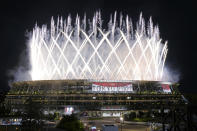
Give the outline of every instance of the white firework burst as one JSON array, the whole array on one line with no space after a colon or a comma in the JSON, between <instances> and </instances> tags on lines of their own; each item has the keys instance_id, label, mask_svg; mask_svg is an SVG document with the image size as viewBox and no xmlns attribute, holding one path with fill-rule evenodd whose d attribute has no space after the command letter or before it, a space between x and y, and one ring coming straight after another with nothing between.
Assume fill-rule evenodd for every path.
<instances>
[{"instance_id":1,"label":"white firework burst","mask_svg":"<svg viewBox=\"0 0 197 131\"><path fill-rule=\"evenodd\" d=\"M127 15L125 19L121 15L117 23L116 13L114 14L113 19L111 18L109 22L109 26L107 30L102 29L102 21L100 12L96 12L91 23L90 22L86 28L86 16L81 20L78 15L73 26L72 24L70 15L66 20L58 17L56 25L52 17L51 22L51 26L49 30L46 25L41 28L37 26L33 29L29 45L30 51L31 73L32 80L41 80L64 79L94 79L101 80L99 79L112 80L162 80L163 71L167 52L167 42L163 43L159 36L159 29L157 25L154 28L151 17L146 27L145 22L141 14L135 30L133 28L132 21Z\"/></svg>"}]
</instances>

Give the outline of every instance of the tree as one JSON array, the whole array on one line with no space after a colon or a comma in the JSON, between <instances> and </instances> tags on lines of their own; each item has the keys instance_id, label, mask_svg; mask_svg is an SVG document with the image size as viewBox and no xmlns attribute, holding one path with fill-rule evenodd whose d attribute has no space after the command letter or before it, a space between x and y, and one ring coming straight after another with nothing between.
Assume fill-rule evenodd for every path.
<instances>
[{"instance_id":1,"label":"tree","mask_svg":"<svg viewBox=\"0 0 197 131\"><path fill-rule=\"evenodd\" d=\"M26 130L29 131L37 131L37 130L42 128L43 124L42 120L43 116L43 114L42 105L39 103L32 100L31 97L27 99L25 103L24 109L22 113L22 127L24 131Z\"/></svg>"},{"instance_id":2,"label":"tree","mask_svg":"<svg viewBox=\"0 0 197 131\"><path fill-rule=\"evenodd\" d=\"M84 129L83 125L77 118L77 116L76 118L73 114L69 116L67 115L68 116L63 116L63 117L59 123L57 124L56 128L64 129L66 131L84 131Z\"/></svg>"},{"instance_id":3,"label":"tree","mask_svg":"<svg viewBox=\"0 0 197 131\"><path fill-rule=\"evenodd\" d=\"M4 102L3 104L2 102L0 105L0 117L5 117L9 116L11 109L9 105L5 106Z\"/></svg>"}]
</instances>

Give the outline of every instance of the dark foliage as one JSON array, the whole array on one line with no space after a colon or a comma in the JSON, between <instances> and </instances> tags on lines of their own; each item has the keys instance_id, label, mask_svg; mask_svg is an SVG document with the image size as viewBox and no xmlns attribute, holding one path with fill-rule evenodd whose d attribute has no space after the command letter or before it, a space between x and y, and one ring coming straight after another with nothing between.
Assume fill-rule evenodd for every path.
<instances>
[{"instance_id":1,"label":"dark foliage","mask_svg":"<svg viewBox=\"0 0 197 131\"><path fill-rule=\"evenodd\" d=\"M43 122L42 120L43 116L42 105L36 102L35 102L30 98L26 100L26 104L24 108L24 112L22 114L22 130L25 131L34 131L41 130L42 126L43 126Z\"/></svg>"},{"instance_id":2,"label":"dark foliage","mask_svg":"<svg viewBox=\"0 0 197 131\"><path fill-rule=\"evenodd\" d=\"M8 116L11 110L12 109L8 106L7 106L3 103L1 103L0 106L0 117L4 117Z\"/></svg>"},{"instance_id":3,"label":"dark foliage","mask_svg":"<svg viewBox=\"0 0 197 131\"><path fill-rule=\"evenodd\" d=\"M62 129L64 129L66 131L84 131L83 124L77 119L78 118L73 115L69 115L71 116L63 116L63 117L59 123L58 122L57 128Z\"/></svg>"}]
</instances>

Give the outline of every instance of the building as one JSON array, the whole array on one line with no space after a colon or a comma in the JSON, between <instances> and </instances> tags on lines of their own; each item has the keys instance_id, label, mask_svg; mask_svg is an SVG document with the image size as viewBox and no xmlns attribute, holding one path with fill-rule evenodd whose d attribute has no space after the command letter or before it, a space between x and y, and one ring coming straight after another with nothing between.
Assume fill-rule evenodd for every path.
<instances>
[{"instance_id":1,"label":"building","mask_svg":"<svg viewBox=\"0 0 197 131\"><path fill-rule=\"evenodd\" d=\"M87 80L52 80L30 81L16 82L12 83L12 87L6 97L5 102L9 105L11 105L13 110L21 110L27 99L30 98L34 101L42 104L44 108L44 111L46 114L51 113L58 112L61 114L70 114L74 112L80 112L81 114L89 116L118 117L124 112L127 112L133 110L141 110L150 107L156 109L160 108L161 104L168 105L173 104L180 101L181 95L178 90L178 84L174 83L167 82L153 81L117 81L95 80Z\"/></svg>"}]
</instances>

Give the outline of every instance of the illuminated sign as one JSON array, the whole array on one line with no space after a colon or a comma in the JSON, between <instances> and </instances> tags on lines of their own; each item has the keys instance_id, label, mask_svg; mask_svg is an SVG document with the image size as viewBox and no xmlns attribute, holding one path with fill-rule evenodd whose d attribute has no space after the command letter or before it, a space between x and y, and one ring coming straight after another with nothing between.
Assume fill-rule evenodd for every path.
<instances>
[{"instance_id":1,"label":"illuminated sign","mask_svg":"<svg viewBox=\"0 0 197 131\"><path fill-rule=\"evenodd\" d=\"M169 85L167 84L162 84L163 92L167 93L171 93L171 90Z\"/></svg>"},{"instance_id":2,"label":"illuminated sign","mask_svg":"<svg viewBox=\"0 0 197 131\"><path fill-rule=\"evenodd\" d=\"M110 93L123 92L121 93L133 92L133 87L131 83L127 82L93 82L92 85L92 91L95 92L103 92Z\"/></svg>"},{"instance_id":3,"label":"illuminated sign","mask_svg":"<svg viewBox=\"0 0 197 131\"><path fill-rule=\"evenodd\" d=\"M73 113L74 109L73 107L65 107L65 114L67 115L71 115Z\"/></svg>"},{"instance_id":4,"label":"illuminated sign","mask_svg":"<svg viewBox=\"0 0 197 131\"><path fill-rule=\"evenodd\" d=\"M115 112L111 113L109 112L105 112L101 114L103 115L101 116L106 117L120 117L121 115L121 113L119 112Z\"/></svg>"}]
</instances>

